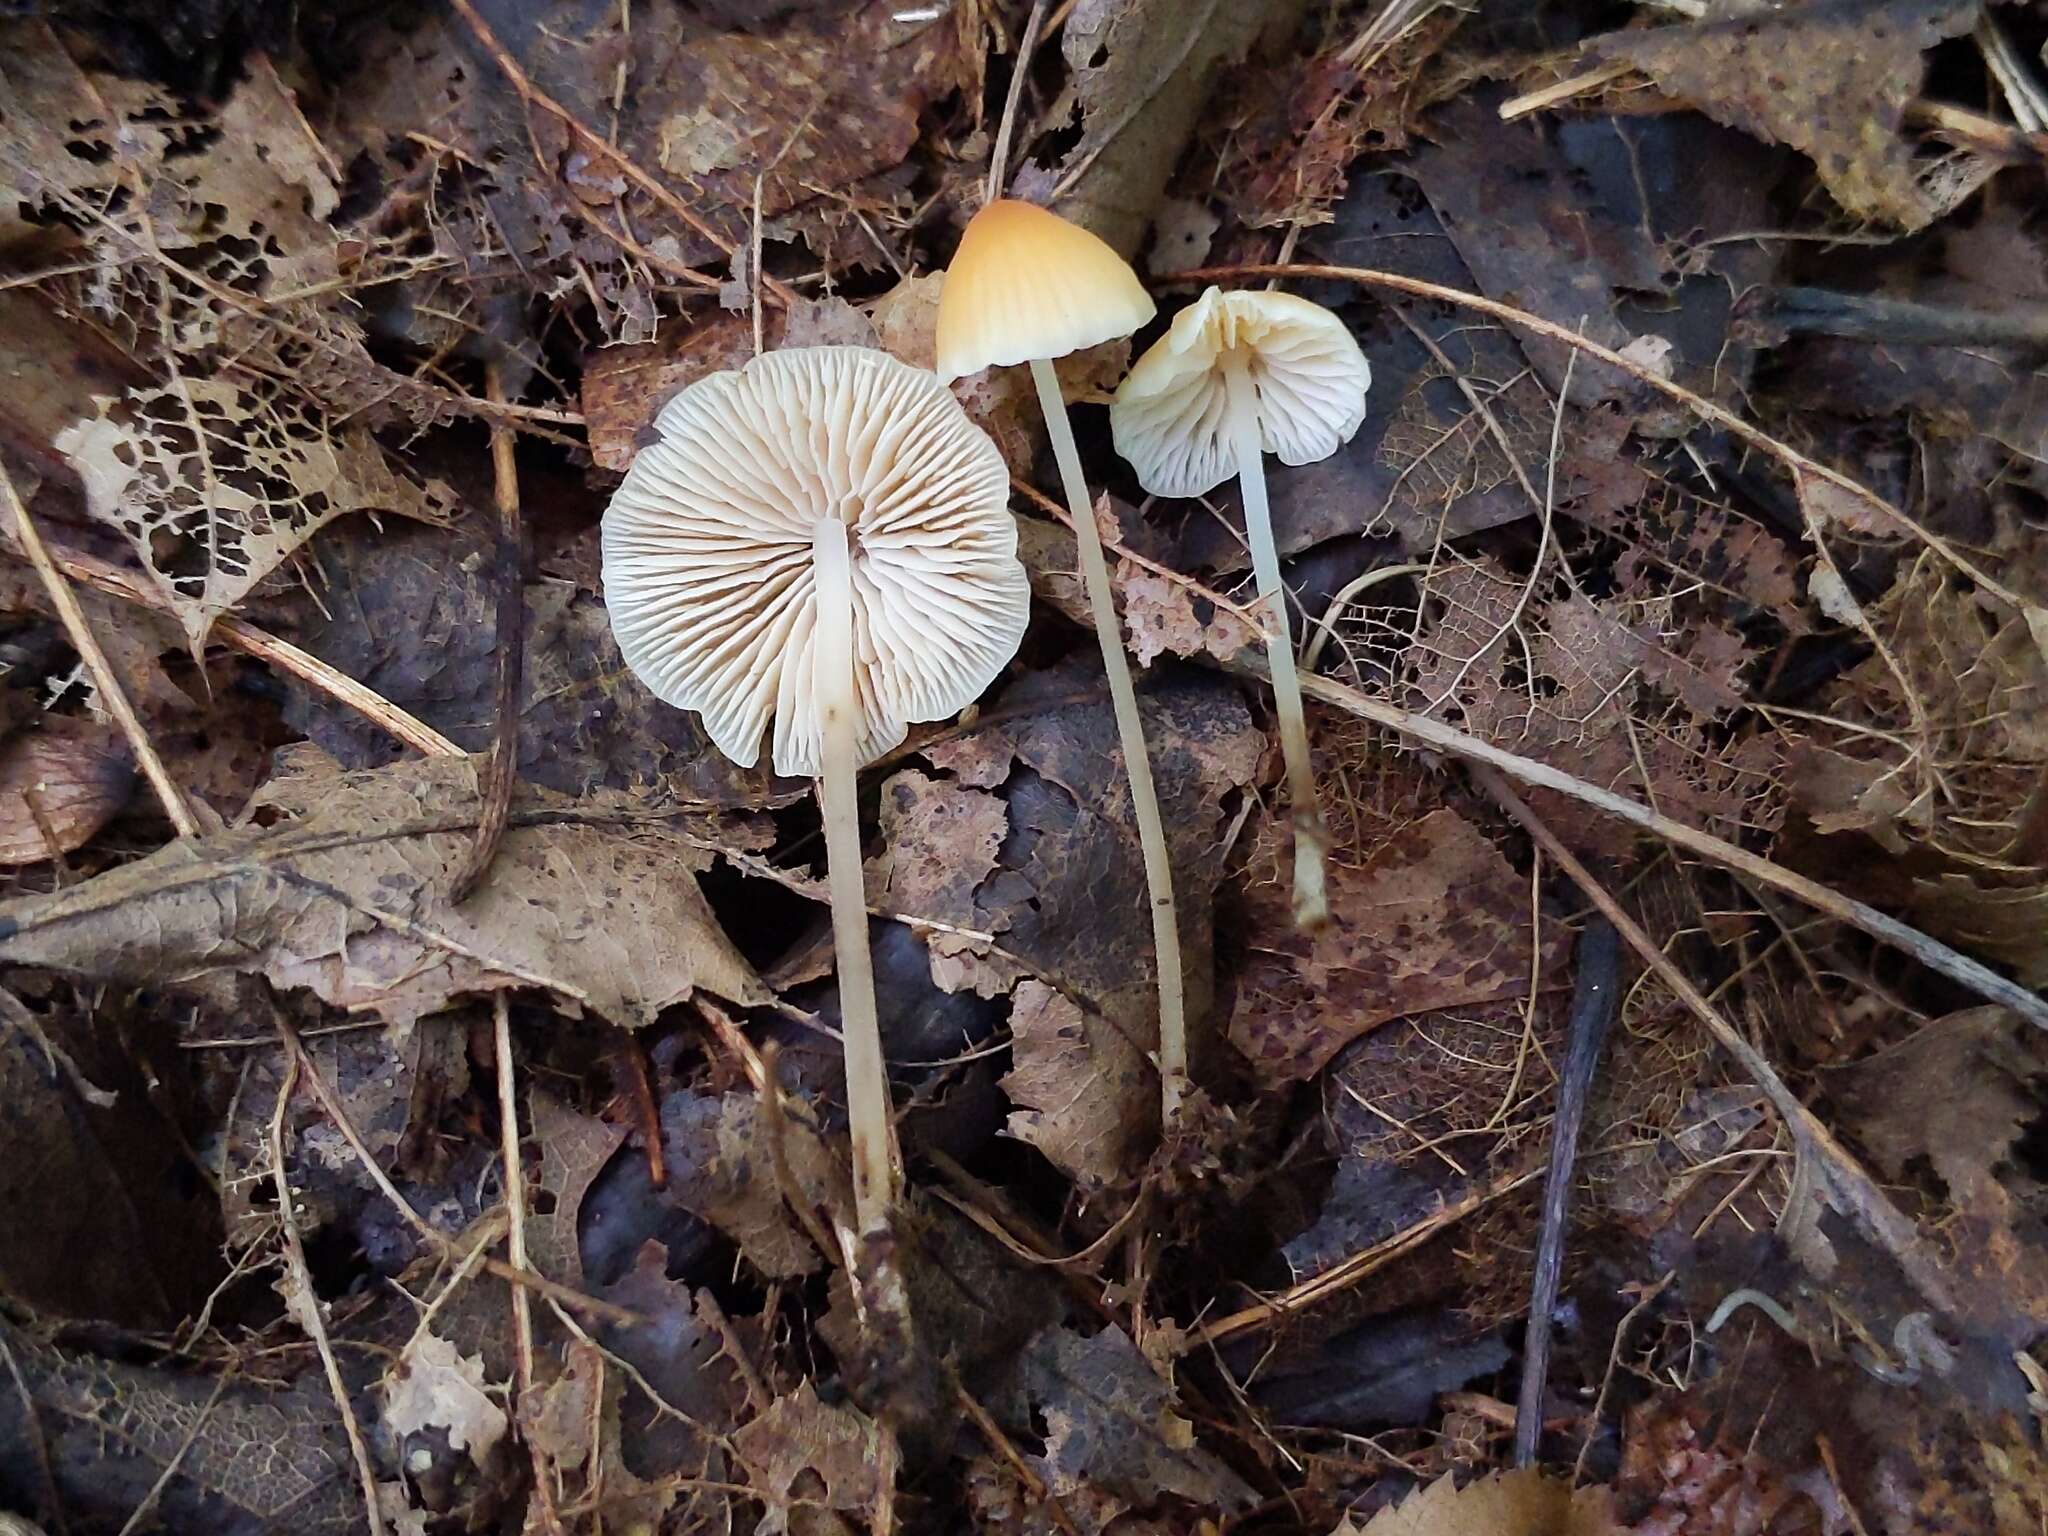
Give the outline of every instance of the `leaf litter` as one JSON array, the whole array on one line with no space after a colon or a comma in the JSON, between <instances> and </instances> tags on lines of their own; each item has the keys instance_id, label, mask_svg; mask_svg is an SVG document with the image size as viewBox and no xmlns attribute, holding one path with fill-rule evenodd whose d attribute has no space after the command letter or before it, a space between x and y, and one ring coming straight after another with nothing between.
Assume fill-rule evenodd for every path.
<instances>
[{"instance_id":1,"label":"leaf litter","mask_svg":"<svg viewBox=\"0 0 2048 1536\"><path fill-rule=\"evenodd\" d=\"M2043 692L2041 24L2023 10L1962 4L1543 6L675 4L461 3L415 17L315 5L241 31L167 4L5 23L0 76L0 457L66 571L112 565L155 605L77 592L131 714L80 664L61 586L22 563L0 589L0 1059L8 1091L0 1501L56 1530L930 1531L1152 1536L1200 1526L1342 1532L2035 1530L2043 1514L2030 1408L2043 1377L2040 1032L1925 964L1939 939L2037 989L2048 974ZM929 366L944 262L985 185L1059 207L1140 260L1164 312L1249 263L1380 269L1473 302L1296 274L1282 284L1339 311L1375 369L1366 428L1332 459L1273 473L1273 515L1316 685L1571 780L1509 807L1481 777L1334 702L1309 718L1332 834L1329 927L1297 932L1285 892L1290 836L1236 500L1141 503L1100 415L1146 332L1063 361L1162 793L1178 890L1198 1092L1161 1124L1151 948L1129 796L1068 534L1020 494L1020 545L1039 602L1021 656L967 715L923 727L864 779L865 882L909 1184L892 1298L851 1230L835 995L809 786L734 769L623 666L599 590L596 517L664 399L766 347L872 345ZM1603 895L1642 924L1568 1193L1543 1190L1586 914ZM1613 793L1911 922L1922 945L1881 949L1827 903L1809 913L1598 810L1586 791ZM1025 489L1053 483L1022 373L992 369L956 391ZM452 895L482 819L475 754L505 741L519 777L508 829L474 895ZM525 547L494 546L486 427L515 432ZM1558 1313L1527 1318L1540 1222L1564 1221ZM524 692L499 718L500 589L516 580ZM156 762L199 810L182 838L135 781ZM1511 1466L1518 1387L1538 1404L1537 1466ZM1876 1247L1856 1176L1905 1214ZM1526 1327L1553 1329L1548 1379L1524 1383Z\"/></svg>"}]
</instances>

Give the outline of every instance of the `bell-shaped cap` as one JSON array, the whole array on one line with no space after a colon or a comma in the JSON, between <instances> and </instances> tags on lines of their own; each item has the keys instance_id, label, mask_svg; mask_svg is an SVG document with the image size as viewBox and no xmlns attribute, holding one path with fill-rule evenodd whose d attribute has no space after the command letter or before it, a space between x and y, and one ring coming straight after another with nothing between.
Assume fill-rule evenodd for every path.
<instances>
[{"instance_id":1,"label":"bell-shaped cap","mask_svg":"<svg viewBox=\"0 0 2048 1536\"><path fill-rule=\"evenodd\" d=\"M936 338L936 371L947 382L986 368L1056 358L1131 334L1152 319L1156 307L1129 265L1100 238L1042 207L1018 200L1000 198L985 205L968 223L941 289Z\"/></svg>"},{"instance_id":2,"label":"bell-shaped cap","mask_svg":"<svg viewBox=\"0 0 2048 1536\"><path fill-rule=\"evenodd\" d=\"M1176 316L1168 330L1130 369L1111 406L1113 443L1150 494L1174 497L1201 495L1237 472L1227 371L1241 366L1252 385L1263 448L1293 466L1326 459L1353 436L1364 419L1371 368L1342 320L1321 305L1281 292L1210 289Z\"/></svg>"},{"instance_id":3,"label":"bell-shaped cap","mask_svg":"<svg viewBox=\"0 0 2048 1536\"><path fill-rule=\"evenodd\" d=\"M974 700L1013 654L1027 626L1029 593L1008 503L1008 470L996 446L934 377L876 350L818 346L773 352L691 384L656 417L658 440L638 453L602 519L602 575L611 625L628 667L663 701L698 713L718 748L740 766L753 766L772 716L774 768L786 776L820 773L823 741L816 704L814 531L822 518L843 520L851 559L860 761L869 762L903 741L909 723L945 718Z\"/></svg>"}]
</instances>

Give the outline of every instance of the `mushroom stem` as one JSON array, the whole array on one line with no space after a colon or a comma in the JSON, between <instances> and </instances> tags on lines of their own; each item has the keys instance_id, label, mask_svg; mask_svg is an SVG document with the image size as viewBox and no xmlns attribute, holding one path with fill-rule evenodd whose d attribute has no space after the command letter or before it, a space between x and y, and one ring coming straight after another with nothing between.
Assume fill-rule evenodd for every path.
<instances>
[{"instance_id":1,"label":"mushroom stem","mask_svg":"<svg viewBox=\"0 0 2048 1536\"><path fill-rule=\"evenodd\" d=\"M1059 381L1050 360L1032 360L1030 367L1063 483L1108 684L1131 792L1147 883L1158 976L1160 1018L1158 1056L1164 1121L1169 1128L1177 1115L1187 1080L1188 1065L1183 974L1170 862L1165 833L1106 562Z\"/></svg>"},{"instance_id":2,"label":"mushroom stem","mask_svg":"<svg viewBox=\"0 0 2048 1536\"><path fill-rule=\"evenodd\" d=\"M856 1222L864 1236L887 1228L896 1197L897 1163L888 1081L881 1040L871 960L857 800L859 710L855 684L851 555L846 524L836 517L824 517L813 529L813 567L816 586L815 685L822 737L820 796L837 966L847 1102L849 1112Z\"/></svg>"},{"instance_id":3,"label":"mushroom stem","mask_svg":"<svg viewBox=\"0 0 2048 1536\"><path fill-rule=\"evenodd\" d=\"M1263 447L1255 387L1243 362L1233 360L1224 368L1228 408L1254 574L1266 617L1265 637L1290 796L1295 843L1293 911L1297 928L1313 931L1329 921L1325 874L1326 835L1312 763L1290 630L1289 613L1271 523L1263 465Z\"/></svg>"}]
</instances>

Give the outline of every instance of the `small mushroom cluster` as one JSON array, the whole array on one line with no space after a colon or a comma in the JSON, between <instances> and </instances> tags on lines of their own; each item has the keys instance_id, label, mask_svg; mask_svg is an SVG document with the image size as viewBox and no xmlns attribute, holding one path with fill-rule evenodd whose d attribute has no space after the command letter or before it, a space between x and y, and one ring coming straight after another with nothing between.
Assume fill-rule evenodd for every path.
<instances>
[{"instance_id":1,"label":"small mushroom cluster","mask_svg":"<svg viewBox=\"0 0 2048 1536\"><path fill-rule=\"evenodd\" d=\"M998 198L970 220L944 285L938 322L936 375L860 347L806 347L773 352L688 386L665 406L603 517L601 566L611 624L628 667L664 702L698 713L710 738L734 763L752 767L769 737L776 772L818 778L840 990L857 1220L863 1238L887 1232L900 1179L869 952L856 790L857 770L903 742L911 723L944 719L971 705L1013 656L1027 625L1029 597L1001 454L946 388L949 381L990 367L1029 364L1064 486L1129 776L1149 891L1159 980L1162 1105L1170 1124L1187 1079L1181 960L1167 844L1103 552L1053 360L1136 332L1155 306L1128 265L1095 236L1033 204ZM1130 370L1110 411L1114 441L1150 494L1199 497L1233 474L1240 478L1255 576L1262 601L1296 832L1296 918L1306 926L1324 920L1322 830L1262 469L1265 452L1300 465L1332 454L1361 424L1369 372L1354 340L1329 311L1282 293L1225 293L1210 288Z\"/></svg>"}]
</instances>

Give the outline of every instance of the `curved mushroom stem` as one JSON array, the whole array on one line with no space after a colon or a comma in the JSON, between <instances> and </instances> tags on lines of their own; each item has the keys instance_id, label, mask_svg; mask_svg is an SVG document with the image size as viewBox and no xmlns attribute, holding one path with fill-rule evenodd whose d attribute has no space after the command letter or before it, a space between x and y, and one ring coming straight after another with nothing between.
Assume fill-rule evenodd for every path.
<instances>
[{"instance_id":1,"label":"curved mushroom stem","mask_svg":"<svg viewBox=\"0 0 2048 1536\"><path fill-rule=\"evenodd\" d=\"M1149 895L1158 979L1160 1015L1158 1066L1162 1079L1162 1117L1169 1129L1177 1114L1187 1080L1188 1064L1183 971L1167 842L1106 563L1059 382L1051 361L1033 360L1030 366L1065 491L1131 789Z\"/></svg>"},{"instance_id":2,"label":"curved mushroom stem","mask_svg":"<svg viewBox=\"0 0 2048 1536\"><path fill-rule=\"evenodd\" d=\"M1267 497L1256 390L1243 363L1233 358L1225 367L1228 408L1254 574L1266 616L1266 643L1290 796L1295 843L1293 910L1297 928L1310 931L1329 922L1325 874L1326 835L1311 758L1290 630L1287 595L1282 582Z\"/></svg>"},{"instance_id":3,"label":"curved mushroom stem","mask_svg":"<svg viewBox=\"0 0 2048 1536\"><path fill-rule=\"evenodd\" d=\"M846 525L836 517L821 518L812 534L817 603L815 646L816 695L823 741L820 795L837 966L847 1098L850 1125L856 1221L863 1237L887 1228L896 1200L897 1156L872 969L857 802L858 704L855 685L851 558Z\"/></svg>"}]
</instances>

